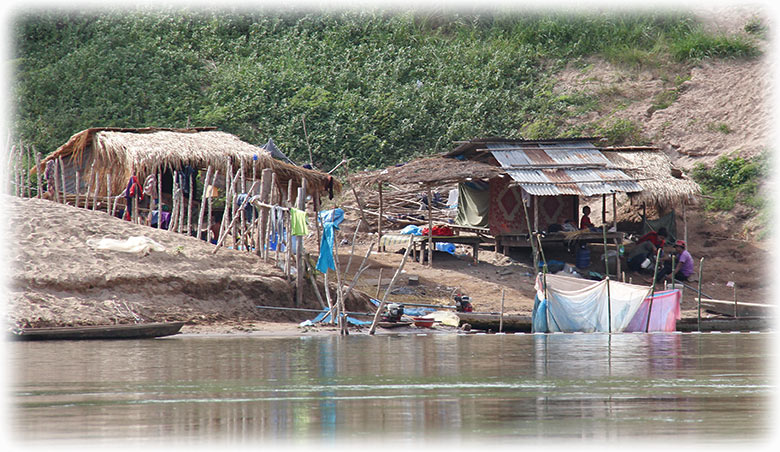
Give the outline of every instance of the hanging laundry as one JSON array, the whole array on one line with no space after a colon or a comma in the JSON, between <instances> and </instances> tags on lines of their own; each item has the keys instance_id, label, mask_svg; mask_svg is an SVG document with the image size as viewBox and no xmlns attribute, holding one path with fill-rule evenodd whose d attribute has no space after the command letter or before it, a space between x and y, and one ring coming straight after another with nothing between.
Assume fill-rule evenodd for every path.
<instances>
[{"instance_id":1,"label":"hanging laundry","mask_svg":"<svg viewBox=\"0 0 780 452\"><path fill-rule=\"evenodd\" d=\"M292 235L297 236L306 236L308 233L308 227L306 215L306 212L295 208L290 207L291 225L291 229Z\"/></svg>"},{"instance_id":2,"label":"hanging laundry","mask_svg":"<svg viewBox=\"0 0 780 452\"><path fill-rule=\"evenodd\" d=\"M123 219L127 220L131 220L131 207L134 199L137 195L139 200L143 200L143 190L136 175L130 177L124 193L124 197L126 198L126 206L124 214Z\"/></svg>"},{"instance_id":3,"label":"hanging laundry","mask_svg":"<svg viewBox=\"0 0 780 452\"><path fill-rule=\"evenodd\" d=\"M150 196L154 199L158 198L157 191L157 178L155 174L150 174L144 181L143 189L143 193L144 193Z\"/></svg>"},{"instance_id":4,"label":"hanging laundry","mask_svg":"<svg viewBox=\"0 0 780 452\"><path fill-rule=\"evenodd\" d=\"M196 175L197 171L192 167L186 164L178 173L179 179L179 184L181 188L184 195L189 195L190 189L190 180Z\"/></svg>"},{"instance_id":5,"label":"hanging laundry","mask_svg":"<svg viewBox=\"0 0 780 452\"><path fill-rule=\"evenodd\" d=\"M334 223L330 222L324 224L320 248L320 254L315 268L322 273L327 273L328 269L336 270L335 262L333 254L334 250L334 242L335 232L338 228Z\"/></svg>"},{"instance_id":6,"label":"hanging laundry","mask_svg":"<svg viewBox=\"0 0 780 452\"><path fill-rule=\"evenodd\" d=\"M324 211L319 212L319 219L322 224L325 224L329 222L334 223L338 227L344 219L344 210L339 208L330 210Z\"/></svg>"}]
</instances>

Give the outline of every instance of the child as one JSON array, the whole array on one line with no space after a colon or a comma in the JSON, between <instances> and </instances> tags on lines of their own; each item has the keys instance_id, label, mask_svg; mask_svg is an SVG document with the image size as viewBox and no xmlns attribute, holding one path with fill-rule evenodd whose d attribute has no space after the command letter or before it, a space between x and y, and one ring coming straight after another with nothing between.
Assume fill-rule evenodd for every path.
<instances>
[{"instance_id":1,"label":"child","mask_svg":"<svg viewBox=\"0 0 780 452\"><path fill-rule=\"evenodd\" d=\"M588 206L584 206L582 209L583 215L580 222L580 229L583 230L593 228L595 227L593 223L591 221L589 217L591 210Z\"/></svg>"}]
</instances>

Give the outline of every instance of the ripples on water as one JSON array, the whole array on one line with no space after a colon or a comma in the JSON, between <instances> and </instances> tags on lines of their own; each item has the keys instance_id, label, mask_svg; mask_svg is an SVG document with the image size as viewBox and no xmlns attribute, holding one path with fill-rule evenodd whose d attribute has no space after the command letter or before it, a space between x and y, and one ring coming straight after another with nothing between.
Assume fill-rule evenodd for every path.
<instances>
[{"instance_id":1,"label":"ripples on water","mask_svg":"<svg viewBox=\"0 0 780 452\"><path fill-rule=\"evenodd\" d=\"M158 340L18 343L9 344L13 372L11 430L16 440L24 443L113 440L119 438L143 442L166 440L193 442L206 439L239 443L310 440L318 441L396 439L412 441L435 438L466 440L493 438L626 440L636 437L720 442L759 441L768 436L772 381L769 364L772 333L753 334L658 334L418 335L295 337L204 337L180 336Z\"/></svg>"}]
</instances>

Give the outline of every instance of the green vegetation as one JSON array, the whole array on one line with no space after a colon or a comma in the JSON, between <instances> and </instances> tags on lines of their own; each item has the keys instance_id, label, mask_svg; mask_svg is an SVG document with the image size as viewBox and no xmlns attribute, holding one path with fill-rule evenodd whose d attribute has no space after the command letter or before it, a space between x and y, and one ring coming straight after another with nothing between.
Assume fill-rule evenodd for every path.
<instances>
[{"instance_id":1,"label":"green vegetation","mask_svg":"<svg viewBox=\"0 0 780 452\"><path fill-rule=\"evenodd\" d=\"M259 145L271 138L294 160L304 164L312 151L315 167L330 169L345 156L353 158L352 168L385 166L421 155L450 150L456 140L488 136L537 138L569 135L576 131L566 124L596 106L592 96L561 96L553 91L550 75L567 63L595 54L636 66L673 57L681 60L756 55L757 49L748 40L704 34L689 16L677 14L582 14L499 12L491 14L446 14L372 11L286 12L255 9L251 12L143 10L88 14L32 11L17 17L12 28L13 66L14 139L30 144L45 154L54 150L73 134L89 127L164 127L213 126ZM599 127L612 141L630 144L642 140L634 123L616 121Z\"/></svg>"},{"instance_id":2,"label":"green vegetation","mask_svg":"<svg viewBox=\"0 0 780 452\"><path fill-rule=\"evenodd\" d=\"M738 157L721 156L711 168L700 164L695 167L692 173L692 178L702 187L702 191L705 196L705 208L711 210L730 211L739 203L757 209L762 217L769 218L761 212L768 211L767 199L760 193L760 183L768 177L769 167L769 155L767 151L758 156L750 159Z\"/></svg>"}]
</instances>

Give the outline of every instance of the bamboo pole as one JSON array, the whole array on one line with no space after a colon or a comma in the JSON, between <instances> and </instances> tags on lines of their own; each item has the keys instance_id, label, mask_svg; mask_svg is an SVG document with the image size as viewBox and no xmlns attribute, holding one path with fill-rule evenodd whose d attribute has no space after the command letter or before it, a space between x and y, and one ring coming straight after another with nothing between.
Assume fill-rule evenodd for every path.
<instances>
[{"instance_id":1,"label":"bamboo pole","mask_svg":"<svg viewBox=\"0 0 780 452\"><path fill-rule=\"evenodd\" d=\"M80 200L80 171L77 170L75 173L75 181L76 185L75 196L76 194L75 201L75 206L79 208Z\"/></svg>"},{"instance_id":2,"label":"bamboo pole","mask_svg":"<svg viewBox=\"0 0 780 452\"><path fill-rule=\"evenodd\" d=\"M107 182L106 189L106 213L110 215L111 211L111 204L110 200L111 196L111 176L110 172L106 172L106 184ZM77 183L76 190L78 193L78 185ZM150 202L150 208L151 206L151 200Z\"/></svg>"},{"instance_id":3,"label":"bamboo pole","mask_svg":"<svg viewBox=\"0 0 780 452\"><path fill-rule=\"evenodd\" d=\"M285 232L286 255L285 258L285 276L288 281L291 279L291 269L292 247L291 220L291 216L289 210L284 214ZM288 208L293 206L292 199L293 183L292 179L288 179L287 196L285 203Z\"/></svg>"},{"instance_id":4,"label":"bamboo pole","mask_svg":"<svg viewBox=\"0 0 780 452\"><path fill-rule=\"evenodd\" d=\"M307 268L308 268L307 272L308 276L313 288L313 290L318 301L322 308L326 310L326 305L322 298L322 296L317 285L316 280L314 277L313 270L309 267L308 262L308 253L307 255Z\"/></svg>"},{"instance_id":5,"label":"bamboo pole","mask_svg":"<svg viewBox=\"0 0 780 452\"><path fill-rule=\"evenodd\" d=\"M92 209L93 211L97 211L97 199L99 188L99 176L98 171L93 171L94 175L94 185ZM138 194L136 189L133 199L134 203L133 204L133 218L135 222L137 216L137 212Z\"/></svg>"},{"instance_id":6,"label":"bamboo pole","mask_svg":"<svg viewBox=\"0 0 780 452\"><path fill-rule=\"evenodd\" d=\"M163 221L162 216L162 211L163 213L162 207L163 203L162 202L162 179L164 172L160 167L156 168L157 186L157 192L158 198L157 205L158 217L157 228L162 230L162 225Z\"/></svg>"},{"instance_id":7,"label":"bamboo pole","mask_svg":"<svg viewBox=\"0 0 780 452\"><path fill-rule=\"evenodd\" d=\"M433 256L434 246L432 237L433 235L433 217L432 206L433 202L432 189L430 184L427 185L428 205L428 229L429 227L428 236L428 257L429 267L433 269Z\"/></svg>"},{"instance_id":8,"label":"bamboo pole","mask_svg":"<svg viewBox=\"0 0 780 452\"><path fill-rule=\"evenodd\" d=\"M216 246L212 252L214 255L222 245L227 234L231 229L234 225L233 223L240 217L234 214L232 217L231 223L222 233L220 237ZM246 197L238 207L234 207L234 213L239 209L243 209L247 203L250 197ZM254 187L257 183L255 181L252 187Z\"/></svg>"},{"instance_id":9,"label":"bamboo pole","mask_svg":"<svg viewBox=\"0 0 780 452\"><path fill-rule=\"evenodd\" d=\"M268 254L267 249L268 238L267 233L267 228L269 221L269 211L266 209L262 209L259 214L258 236L256 240L256 254L263 257L264 261L267 261ZM260 200L264 203L269 203L269 197L272 186L273 171L269 168L266 168L261 171L260 194Z\"/></svg>"},{"instance_id":10,"label":"bamboo pole","mask_svg":"<svg viewBox=\"0 0 780 452\"><path fill-rule=\"evenodd\" d=\"M499 323L499 332L503 332L503 323L504 309L505 293L505 289L502 288L502 292L501 305Z\"/></svg>"},{"instance_id":11,"label":"bamboo pole","mask_svg":"<svg viewBox=\"0 0 780 452\"><path fill-rule=\"evenodd\" d=\"M347 290L344 295L345 299L355 286L359 278L364 271L368 269L368 265L365 265L368 258L371 254L373 250L374 243L371 243L367 252L358 268L358 270L355 274Z\"/></svg>"},{"instance_id":12,"label":"bamboo pole","mask_svg":"<svg viewBox=\"0 0 780 452\"><path fill-rule=\"evenodd\" d=\"M386 299L396 280L402 271L411 248L412 236L410 236L406 249L400 264L389 284L378 307L373 319L372 324L369 330L369 334L372 335L374 334L378 321L382 311L386 303Z\"/></svg>"},{"instance_id":13,"label":"bamboo pole","mask_svg":"<svg viewBox=\"0 0 780 452\"><path fill-rule=\"evenodd\" d=\"M187 207L187 234L191 235L192 230L191 226L192 222L192 212L193 196L195 189L195 178L193 177L193 173L189 173L189 197ZM198 230L198 235L200 232Z\"/></svg>"},{"instance_id":14,"label":"bamboo pole","mask_svg":"<svg viewBox=\"0 0 780 452\"><path fill-rule=\"evenodd\" d=\"M200 239L207 198L206 191L210 185L211 181L210 181L212 169L211 164L207 168L207 172L203 183L203 187L201 199L201 205L199 210L197 230L197 237ZM206 241L208 241L208 231L207 233ZM158 223L160 222L161 218L158 217Z\"/></svg>"},{"instance_id":15,"label":"bamboo pole","mask_svg":"<svg viewBox=\"0 0 780 452\"><path fill-rule=\"evenodd\" d=\"M337 301L339 317L339 326L342 335L348 335L348 323L344 314L346 310L345 307L344 291L342 283L338 250L338 229L335 229L334 233L333 254L335 262L335 270L337 278Z\"/></svg>"},{"instance_id":16,"label":"bamboo pole","mask_svg":"<svg viewBox=\"0 0 780 452\"><path fill-rule=\"evenodd\" d=\"M383 211L383 183L379 182L378 190L379 202L379 214L377 220L377 240L378 248L381 252L382 225ZM357 200L357 195L355 195L355 196ZM361 214L362 212L362 206L361 208Z\"/></svg>"},{"instance_id":17,"label":"bamboo pole","mask_svg":"<svg viewBox=\"0 0 780 452\"><path fill-rule=\"evenodd\" d=\"M382 269L380 266L379 273L377 287L375 298L378 298L381 286L382 276Z\"/></svg>"},{"instance_id":18,"label":"bamboo pole","mask_svg":"<svg viewBox=\"0 0 780 452\"><path fill-rule=\"evenodd\" d=\"M660 258L661 249L659 248L657 251L656 259L655 261L653 279L651 289L651 294L648 309L645 332L649 332L649 325L652 312L653 298L654 297L656 280L657 275L658 265Z\"/></svg>"},{"instance_id":19,"label":"bamboo pole","mask_svg":"<svg viewBox=\"0 0 780 452\"><path fill-rule=\"evenodd\" d=\"M700 260L699 272L698 291L698 306L697 325L698 331L701 332L701 298L702 294L701 290L702 280L702 271L704 256Z\"/></svg>"},{"instance_id":20,"label":"bamboo pole","mask_svg":"<svg viewBox=\"0 0 780 452\"><path fill-rule=\"evenodd\" d=\"M62 189L63 203L67 205L66 196L67 191L66 186L66 181L65 174L64 163L62 158L58 158L58 162L60 171L60 176L62 183Z\"/></svg>"},{"instance_id":21,"label":"bamboo pole","mask_svg":"<svg viewBox=\"0 0 780 452\"><path fill-rule=\"evenodd\" d=\"M57 161L54 161L53 166L54 172L53 170L54 188L54 194L55 202L60 203L60 197L59 190L60 192L59 173L60 173L59 169L59 165Z\"/></svg>"},{"instance_id":22,"label":"bamboo pole","mask_svg":"<svg viewBox=\"0 0 780 452\"><path fill-rule=\"evenodd\" d=\"M208 201L208 225L207 240L209 243L212 239L212 229L211 229L213 217L212 207L213 201L213 186L218 178L219 172L218 168L216 168L212 177L211 184L212 188L210 189Z\"/></svg>"},{"instance_id":23,"label":"bamboo pole","mask_svg":"<svg viewBox=\"0 0 780 452\"><path fill-rule=\"evenodd\" d=\"M345 274L348 274L351 266L351 262L354 255L356 238L359 229L361 225L362 221L361 219L358 219L357 227L355 229L352 240L350 256L349 257L345 271Z\"/></svg>"}]
</instances>

